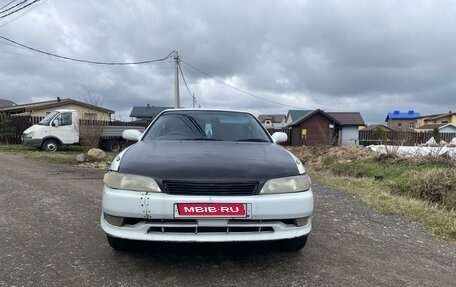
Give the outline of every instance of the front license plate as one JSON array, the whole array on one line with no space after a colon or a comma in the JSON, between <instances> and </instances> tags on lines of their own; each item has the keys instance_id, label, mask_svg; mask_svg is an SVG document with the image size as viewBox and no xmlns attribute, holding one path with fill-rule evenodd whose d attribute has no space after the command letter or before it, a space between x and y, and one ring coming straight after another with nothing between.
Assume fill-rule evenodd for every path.
<instances>
[{"instance_id":1,"label":"front license plate","mask_svg":"<svg viewBox=\"0 0 456 287\"><path fill-rule=\"evenodd\" d=\"M179 203L175 204L175 208L174 213L175 217L200 218L244 218L248 217L249 213L247 208L247 204L239 203Z\"/></svg>"}]
</instances>

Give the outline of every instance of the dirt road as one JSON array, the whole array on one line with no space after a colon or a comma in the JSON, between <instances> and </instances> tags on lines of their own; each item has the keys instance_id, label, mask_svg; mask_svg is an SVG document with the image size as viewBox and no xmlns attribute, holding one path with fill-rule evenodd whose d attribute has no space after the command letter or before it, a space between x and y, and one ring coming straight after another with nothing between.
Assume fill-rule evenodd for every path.
<instances>
[{"instance_id":1,"label":"dirt road","mask_svg":"<svg viewBox=\"0 0 456 287\"><path fill-rule=\"evenodd\" d=\"M456 286L456 245L446 243L434 238L418 225L394 216L382 215L360 203L343 193L315 184L316 209L313 232L304 250L296 253L284 253L274 250L267 244L143 244L128 252L116 252L108 246L99 225L102 181L103 171L30 161L19 155L0 153L0 286L274 286Z\"/></svg>"}]
</instances>

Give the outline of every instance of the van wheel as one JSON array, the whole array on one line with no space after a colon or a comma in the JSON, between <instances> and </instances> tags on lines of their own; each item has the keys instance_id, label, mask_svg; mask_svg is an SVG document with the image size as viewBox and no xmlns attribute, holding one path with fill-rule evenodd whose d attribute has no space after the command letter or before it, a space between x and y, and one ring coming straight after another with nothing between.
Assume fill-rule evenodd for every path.
<instances>
[{"instance_id":1,"label":"van wheel","mask_svg":"<svg viewBox=\"0 0 456 287\"><path fill-rule=\"evenodd\" d=\"M308 235L303 236L289 239L287 239L278 241L279 247L280 249L284 251L298 251L305 247L308 238Z\"/></svg>"},{"instance_id":2,"label":"van wheel","mask_svg":"<svg viewBox=\"0 0 456 287\"><path fill-rule=\"evenodd\" d=\"M128 240L111 236L107 234L106 233L108 243L110 246L112 248L119 251L128 249L129 243L128 245L129 241Z\"/></svg>"},{"instance_id":3,"label":"van wheel","mask_svg":"<svg viewBox=\"0 0 456 287\"><path fill-rule=\"evenodd\" d=\"M107 152L108 151L116 152L120 151L121 147L121 145L119 141L115 140L109 140L106 145Z\"/></svg>"},{"instance_id":4,"label":"van wheel","mask_svg":"<svg viewBox=\"0 0 456 287\"><path fill-rule=\"evenodd\" d=\"M57 141L52 139L47 139L49 140L45 140L42 146L42 149L45 151L50 152L54 152L58 150L59 145Z\"/></svg>"}]
</instances>

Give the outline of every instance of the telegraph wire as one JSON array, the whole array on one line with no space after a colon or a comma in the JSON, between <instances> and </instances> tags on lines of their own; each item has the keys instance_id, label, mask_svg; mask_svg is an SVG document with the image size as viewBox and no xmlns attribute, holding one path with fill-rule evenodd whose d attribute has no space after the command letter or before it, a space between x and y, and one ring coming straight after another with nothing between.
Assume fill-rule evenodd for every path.
<instances>
[{"instance_id":1,"label":"telegraph wire","mask_svg":"<svg viewBox=\"0 0 456 287\"><path fill-rule=\"evenodd\" d=\"M26 8L31 5L32 5L37 2L42 1L40 0L35 0L31 2L26 5L23 6L7 14L0 16L0 18L4 18L16 13ZM0 13L4 13L2 12L4 11L0 12ZM22 1L21 3L23 3Z\"/></svg>"},{"instance_id":2,"label":"telegraph wire","mask_svg":"<svg viewBox=\"0 0 456 287\"><path fill-rule=\"evenodd\" d=\"M25 15L36 9L48 1L49 0L42 0L41 2L30 9L26 10L25 11L14 18L10 19L2 24L0 24L0 27L2 27L14 21L15 21Z\"/></svg>"},{"instance_id":3,"label":"telegraph wire","mask_svg":"<svg viewBox=\"0 0 456 287\"><path fill-rule=\"evenodd\" d=\"M16 7L21 5L27 2L29 0L25 0L21 2L4 10L0 11L0 14L4 13L15 8ZM14 2L18 0L14 0L12 1L0 8L1 9L2 9L8 6Z\"/></svg>"},{"instance_id":4,"label":"telegraph wire","mask_svg":"<svg viewBox=\"0 0 456 287\"><path fill-rule=\"evenodd\" d=\"M182 70L180 63L178 65L180 72L181 75L184 83L189 94L192 99L194 105L198 106L199 105L197 101L195 96L194 95L190 90Z\"/></svg>"},{"instance_id":5,"label":"telegraph wire","mask_svg":"<svg viewBox=\"0 0 456 287\"><path fill-rule=\"evenodd\" d=\"M102 65L120 65L124 66L129 65L134 65L147 64L151 63L164 61L172 57L175 51L171 51L166 57L152 60L148 60L133 62L111 62L97 61L81 59L64 56L48 52L28 46L15 41L8 38L0 35L0 39L7 41L16 45L38 53L44 54L50 56L71 61L91 64Z\"/></svg>"},{"instance_id":6,"label":"telegraph wire","mask_svg":"<svg viewBox=\"0 0 456 287\"><path fill-rule=\"evenodd\" d=\"M16 1L18 0L13 0L3 6L1 8L0 6L0 10L3 9L11 4ZM0 13L2 13L1 11Z\"/></svg>"},{"instance_id":7,"label":"telegraph wire","mask_svg":"<svg viewBox=\"0 0 456 287\"><path fill-rule=\"evenodd\" d=\"M206 76L214 80L219 83L227 86L239 92L258 99L271 103L287 107L297 109L304 109L299 107L289 105L282 103L270 100L269 99L258 96L251 93L243 90L225 82L221 80L220 80L213 76L205 72L193 65L181 59L180 61L184 63L193 69Z\"/></svg>"}]
</instances>

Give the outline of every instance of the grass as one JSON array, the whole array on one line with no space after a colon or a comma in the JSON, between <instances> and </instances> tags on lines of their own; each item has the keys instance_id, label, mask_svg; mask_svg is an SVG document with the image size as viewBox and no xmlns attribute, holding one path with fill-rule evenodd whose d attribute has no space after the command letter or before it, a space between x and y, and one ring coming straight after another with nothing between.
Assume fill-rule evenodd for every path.
<instances>
[{"instance_id":1,"label":"grass","mask_svg":"<svg viewBox=\"0 0 456 287\"><path fill-rule=\"evenodd\" d=\"M426 228L436 235L448 241L456 242L456 213L454 209L447 209L435 204L433 205L426 201L402 196L395 195L391 190L387 182L382 182L367 178L356 178L345 176L335 176L323 171L312 171L310 175L323 184L346 192L366 204L379 210L384 213L399 215L422 224Z\"/></svg>"},{"instance_id":2,"label":"grass","mask_svg":"<svg viewBox=\"0 0 456 287\"><path fill-rule=\"evenodd\" d=\"M24 154L25 158L47 162L52 163L72 165L76 165L81 164L75 160L76 154L84 153L84 147L80 146L66 146L62 147L56 152L46 152L38 150L36 148L23 145L19 144L13 145L0 145L0 152L7 152ZM117 153L113 153L107 152L107 156L105 160L110 160L114 158Z\"/></svg>"}]
</instances>

